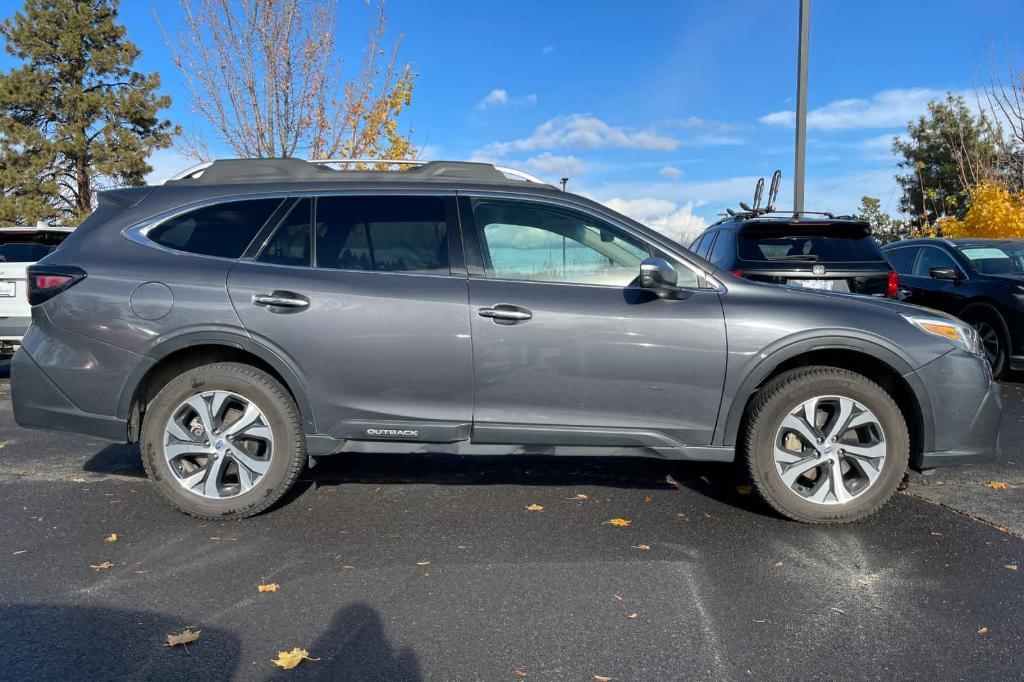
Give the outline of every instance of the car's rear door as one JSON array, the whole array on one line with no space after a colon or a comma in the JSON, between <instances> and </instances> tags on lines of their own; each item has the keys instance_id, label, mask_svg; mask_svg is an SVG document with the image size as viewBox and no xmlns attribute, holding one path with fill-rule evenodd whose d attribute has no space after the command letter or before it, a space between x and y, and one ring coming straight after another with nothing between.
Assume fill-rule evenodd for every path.
<instances>
[{"instance_id":1,"label":"car's rear door","mask_svg":"<svg viewBox=\"0 0 1024 682\"><path fill-rule=\"evenodd\" d=\"M473 442L660 447L710 443L721 398L726 358L725 326L718 291L698 288L697 274L677 262L680 284L689 287L679 301L660 299L634 285L642 259L660 254L636 234L590 212L553 203L483 195L459 198L470 278L470 301L475 381Z\"/></svg>"},{"instance_id":2,"label":"car's rear door","mask_svg":"<svg viewBox=\"0 0 1024 682\"><path fill-rule=\"evenodd\" d=\"M285 356L305 377L319 432L346 439L446 442L468 439L472 413L472 372L467 281L462 262L454 195L393 194L328 196L300 199L264 244L257 245L258 254L237 263L227 279L231 299L246 328L263 343Z\"/></svg>"}]
</instances>

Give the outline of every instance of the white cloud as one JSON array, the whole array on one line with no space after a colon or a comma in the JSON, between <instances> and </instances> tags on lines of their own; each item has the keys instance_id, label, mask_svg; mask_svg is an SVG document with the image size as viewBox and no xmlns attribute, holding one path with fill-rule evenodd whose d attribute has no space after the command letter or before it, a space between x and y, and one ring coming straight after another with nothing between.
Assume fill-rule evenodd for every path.
<instances>
[{"instance_id":1,"label":"white cloud","mask_svg":"<svg viewBox=\"0 0 1024 682\"><path fill-rule=\"evenodd\" d=\"M559 178L576 176L585 172L585 163L578 158L572 155L558 156L547 151L539 155L526 160L523 164L527 169L541 174Z\"/></svg>"},{"instance_id":2,"label":"white cloud","mask_svg":"<svg viewBox=\"0 0 1024 682\"><path fill-rule=\"evenodd\" d=\"M537 94L531 94L513 99L505 89L494 89L478 103L477 109L482 110L499 107L510 106L534 106L538 100Z\"/></svg>"},{"instance_id":3,"label":"white cloud","mask_svg":"<svg viewBox=\"0 0 1024 682\"><path fill-rule=\"evenodd\" d=\"M543 49L542 47L541 53L545 55L551 54L555 51L555 47L552 45L546 45Z\"/></svg>"},{"instance_id":4,"label":"white cloud","mask_svg":"<svg viewBox=\"0 0 1024 682\"><path fill-rule=\"evenodd\" d=\"M509 96L507 90L503 89L494 89L477 104L477 109L482 110L493 107L507 105L509 102Z\"/></svg>"},{"instance_id":5,"label":"white cloud","mask_svg":"<svg viewBox=\"0 0 1024 682\"><path fill-rule=\"evenodd\" d=\"M660 175L671 180L678 180L682 176L682 172L677 168L673 166L667 166L662 168L658 171L659 175Z\"/></svg>"},{"instance_id":6,"label":"white cloud","mask_svg":"<svg viewBox=\"0 0 1024 682\"><path fill-rule=\"evenodd\" d=\"M626 200L619 198L613 198L603 203L610 208L626 215L658 231L686 247L707 227L708 222L703 218L692 213L694 206L692 202L680 207L677 203L663 199L645 198Z\"/></svg>"},{"instance_id":7,"label":"white cloud","mask_svg":"<svg viewBox=\"0 0 1024 682\"><path fill-rule=\"evenodd\" d=\"M929 101L946 99L946 91L926 88L884 90L867 99L851 98L831 102L808 113L808 128L834 130L838 129L902 127L923 113ZM795 125L795 111L785 110L767 114L759 119L762 124L790 126ZM968 93L953 93L966 95L969 104L972 98Z\"/></svg>"},{"instance_id":8,"label":"white cloud","mask_svg":"<svg viewBox=\"0 0 1024 682\"><path fill-rule=\"evenodd\" d=\"M675 150L679 145L679 141L671 137L661 135L652 129L637 130L611 125L594 116L587 114L572 114L551 119L537 126L530 136L506 142L496 142L486 145L475 152L473 156L492 157L503 157L513 152L533 151L559 149L582 150L605 148L625 148L668 151Z\"/></svg>"},{"instance_id":9,"label":"white cloud","mask_svg":"<svg viewBox=\"0 0 1024 682\"><path fill-rule=\"evenodd\" d=\"M705 126L706 124L705 120L696 116L691 116L683 118L673 119L668 120L668 124L682 128L697 128Z\"/></svg>"}]
</instances>

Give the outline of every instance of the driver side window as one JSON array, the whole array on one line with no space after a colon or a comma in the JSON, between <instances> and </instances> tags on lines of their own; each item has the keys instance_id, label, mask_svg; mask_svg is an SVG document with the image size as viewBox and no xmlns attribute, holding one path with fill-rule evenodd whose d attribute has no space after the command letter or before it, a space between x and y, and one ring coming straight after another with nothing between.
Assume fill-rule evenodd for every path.
<instances>
[{"instance_id":1,"label":"driver side window","mask_svg":"<svg viewBox=\"0 0 1024 682\"><path fill-rule=\"evenodd\" d=\"M473 213L481 238L486 273L489 278L626 287L638 277L640 263L653 252L645 243L622 230L585 214L553 206L520 201L481 199L473 198L472 203ZM680 286L696 286L696 277L680 264L677 268Z\"/></svg>"}]
</instances>

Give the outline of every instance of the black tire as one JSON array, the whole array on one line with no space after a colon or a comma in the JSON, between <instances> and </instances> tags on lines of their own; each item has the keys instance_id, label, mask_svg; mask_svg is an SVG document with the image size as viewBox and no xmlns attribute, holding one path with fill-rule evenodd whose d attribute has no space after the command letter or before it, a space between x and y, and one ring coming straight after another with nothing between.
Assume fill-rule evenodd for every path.
<instances>
[{"instance_id":1,"label":"black tire","mask_svg":"<svg viewBox=\"0 0 1024 682\"><path fill-rule=\"evenodd\" d=\"M140 447L146 472L162 496L180 511L196 517L210 519L240 519L258 514L272 506L294 485L306 464L306 446L300 415L293 399L281 383L263 371L247 365L232 363L216 363L191 369L170 381L148 404L141 432ZM186 400L200 392L213 390L231 391L253 402L263 413L274 437L274 449L267 469L247 492L225 499L212 499L193 493L178 483L165 458L163 450L164 429L173 411Z\"/></svg>"},{"instance_id":2,"label":"black tire","mask_svg":"<svg viewBox=\"0 0 1024 682\"><path fill-rule=\"evenodd\" d=\"M813 524L841 524L863 519L880 509L895 493L908 467L909 449L909 435L904 417L891 396L877 384L863 376L846 370L828 367L809 367L795 369L779 375L762 388L753 401L747 413L746 432L742 436L743 453L750 478L758 494L770 507L789 519ZM885 435L886 455L877 478L867 489L844 504L821 504L805 499L788 487L776 467L774 449L777 432L783 420L804 401L822 395L835 395L850 398L860 403L874 414Z\"/></svg>"},{"instance_id":3,"label":"black tire","mask_svg":"<svg viewBox=\"0 0 1024 682\"><path fill-rule=\"evenodd\" d=\"M1006 331L1006 326L1001 317L995 312L980 312L974 313L968 313L965 317L965 321L975 329L981 338L994 378L1001 379L1005 377L1009 368L1009 341Z\"/></svg>"}]
</instances>

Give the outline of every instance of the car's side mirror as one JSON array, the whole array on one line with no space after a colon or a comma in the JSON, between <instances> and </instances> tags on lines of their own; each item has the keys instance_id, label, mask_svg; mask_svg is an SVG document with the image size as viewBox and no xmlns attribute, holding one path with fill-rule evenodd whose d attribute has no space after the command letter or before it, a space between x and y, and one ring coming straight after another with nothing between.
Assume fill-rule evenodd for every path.
<instances>
[{"instance_id":1,"label":"car's side mirror","mask_svg":"<svg viewBox=\"0 0 1024 682\"><path fill-rule=\"evenodd\" d=\"M960 276L957 270L951 267L933 267L929 269L929 274L932 279L947 281L960 281Z\"/></svg>"},{"instance_id":2,"label":"car's side mirror","mask_svg":"<svg viewBox=\"0 0 1024 682\"><path fill-rule=\"evenodd\" d=\"M656 257L650 257L641 262L639 284L642 289L649 290L660 297L672 297L677 291L678 274L669 262L662 258Z\"/></svg>"}]
</instances>

